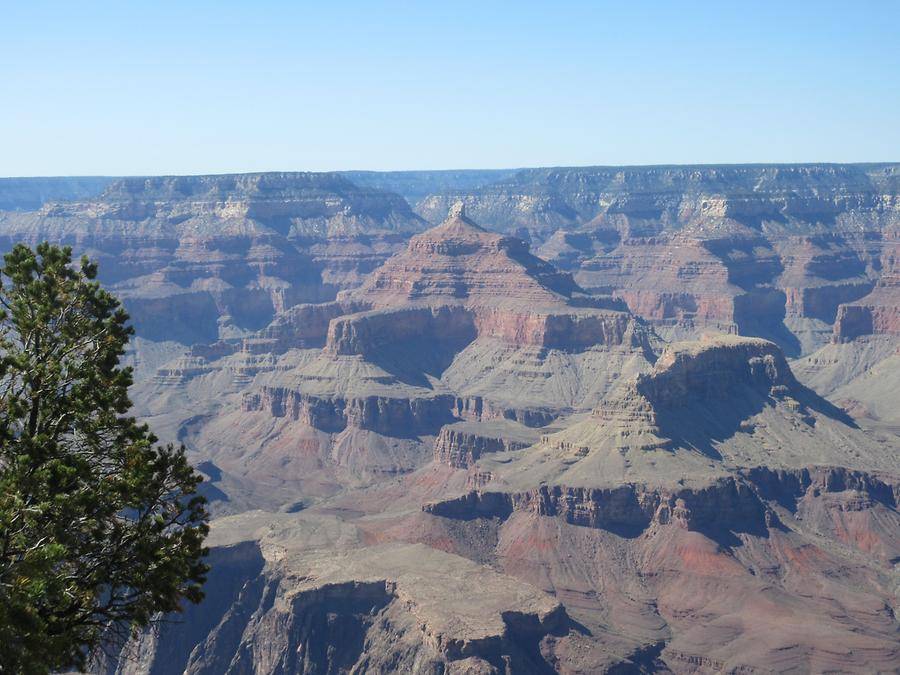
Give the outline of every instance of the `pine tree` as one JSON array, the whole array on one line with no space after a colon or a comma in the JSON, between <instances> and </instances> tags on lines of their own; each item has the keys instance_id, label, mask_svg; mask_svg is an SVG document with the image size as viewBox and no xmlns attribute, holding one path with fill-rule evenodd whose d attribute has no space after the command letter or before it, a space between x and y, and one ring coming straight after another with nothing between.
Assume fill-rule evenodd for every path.
<instances>
[{"instance_id":1,"label":"pine tree","mask_svg":"<svg viewBox=\"0 0 900 675\"><path fill-rule=\"evenodd\" d=\"M43 243L35 251L21 243L5 256L0 275L0 578L0 673L35 672L82 667L99 648L121 641L162 614L179 610L183 601L199 602L205 577L203 541L207 533L205 501L196 491L201 479L186 460L184 447L160 446L148 427L129 416L132 370L119 365L132 331L120 302L96 282L96 266L83 257L78 267L72 264L71 249Z\"/></svg>"}]
</instances>

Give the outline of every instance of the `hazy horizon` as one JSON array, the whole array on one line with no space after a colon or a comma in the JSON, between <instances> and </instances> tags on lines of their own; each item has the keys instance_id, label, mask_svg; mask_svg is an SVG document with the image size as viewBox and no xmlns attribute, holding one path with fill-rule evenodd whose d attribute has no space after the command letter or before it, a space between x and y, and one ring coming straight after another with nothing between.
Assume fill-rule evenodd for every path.
<instances>
[{"instance_id":1,"label":"hazy horizon","mask_svg":"<svg viewBox=\"0 0 900 675\"><path fill-rule=\"evenodd\" d=\"M608 169L634 169L684 167L747 167L812 166L859 166L900 165L900 160L888 161L834 162L830 161L812 162L752 162L633 164L620 164L616 165L600 164L503 167L439 168L432 169L406 168L381 170L375 169L336 169L319 171L302 169L231 171L200 173L127 174L123 175L103 174L29 175L18 175L0 176L0 180L33 179L62 179L69 178L78 179L105 178L112 179L215 176L292 173L334 173L338 174L359 173L427 173L486 172L513 172L529 170Z\"/></svg>"}]
</instances>

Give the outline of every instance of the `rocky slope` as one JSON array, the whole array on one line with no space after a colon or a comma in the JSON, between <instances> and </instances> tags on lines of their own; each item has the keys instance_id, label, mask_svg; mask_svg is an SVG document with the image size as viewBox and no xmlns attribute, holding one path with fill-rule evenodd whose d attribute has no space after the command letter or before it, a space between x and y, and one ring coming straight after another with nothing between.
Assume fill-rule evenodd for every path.
<instances>
[{"instance_id":1,"label":"rocky slope","mask_svg":"<svg viewBox=\"0 0 900 675\"><path fill-rule=\"evenodd\" d=\"M169 335L185 344L245 333L267 323L282 306L330 299L341 289L354 288L425 226L390 189L405 195L429 221L441 222L452 204L461 198L475 219L491 228L529 239L541 256L572 275L583 289L619 298L667 339L695 338L708 329L774 339L790 357L810 354L830 343L895 330L897 301L892 279L898 222L898 165L850 165L802 165L598 167L498 171L346 172L339 174L266 174L128 179L109 186L104 194L92 198L87 188L61 193L76 203L47 203L37 213L0 215L0 242L46 237L70 242L100 258L105 281L118 284L121 295L131 296L140 333L155 341L168 339L158 331L159 298L177 294L184 304ZM279 270L254 272L270 258L281 260ZM250 258L255 265L227 270L236 258ZM44 189L35 199L54 195Z\"/></svg>"},{"instance_id":2,"label":"rocky slope","mask_svg":"<svg viewBox=\"0 0 900 675\"><path fill-rule=\"evenodd\" d=\"M673 337L712 327L774 339L792 355L809 352L828 342L836 320L839 332L877 332L887 319L877 296L869 309L838 309L867 295L879 281L892 235L900 220L900 166L882 165L786 165L530 169L472 191L451 190L424 198L416 208L429 220L439 219L453 201L462 199L473 216L493 229L526 233L541 246L541 255L572 273L586 289L613 293L627 301L631 309Z\"/></svg>"},{"instance_id":3,"label":"rocky slope","mask_svg":"<svg viewBox=\"0 0 900 675\"><path fill-rule=\"evenodd\" d=\"M849 342L858 337L869 335L883 335L900 336L900 228L894 228L883 234L882 241L881 254L878 264L880 275L871 292L856 301L841 305L838 309L834 327L834 342Z\"/></svg>"},{"instance_id":4,"label":"rocky slope","mask_svg":"<svg viewBox=\"0 0 900 675\"><path fill-rule=\"evenodd\" d=\"M275 173L214 176L131 178L114 181L97 197L68 202L51 202L34 212L0 214L0 247L7 248L19 240L34 243L45 239L72 245L77 254L87 253L99 261L102 280L124 299L141 337L156 341L173 340L188 345L265 327L277 312L303 301L331 300L339 289L358 284L360 278L389 256L409 234L424 227L401 197L377 190L359 188L337 174Z\"/></svg>"},{"instance_id":5,"label":"rocky slope","mask_svg":"<svg viewBox=\"0 0 900 675\"><path fill-rule=\"evenodd\" d=\"M187 443L215 515L207 602L188 610L185 622L137 638L121 658L97 664L95 671L126 673L892 672L898 663L900 526L895 391L900 371L897 329L896 168L890 165L533 170L511 175L299 174L133 179L112 183L101 197L45 205L37 212L0 215L1 240L54 238L98 257L105 280L129 304L140 334L130 357L140 380L132 392L140 413L163 439ZM441 223L431 228L385 185L413 197L428 183L461 195L468 208L452 207L449 195L423 199L418 210Z\"/></svg>"},{"instance_id":6,"label":"rocky slope","mask_svg":"<svg viewBox=\"0 0 900 675\"><path fill-rule=\"evenodd\" d=\"M554 591L574 618L595 629L598 642L626 632L662 644L658 659L674 672L741 672L797 670L879 671L898 658L895 592L890 591L900 544L900 489L895 446L861 432L842 412L797 382L776 345L762 341L726 337L668 347L652 370L611 393L590 416L524 450L484 456L468 468L469 487L456 496L425 502L423 510L443 523L492 522L497 529L489 558L508 572Z\"/></svg>"},{"instance_id":7,"label":"rocky slope","mask_svg":"<svg viewBox=\"0 0 900 675\"><path fill-rule=\"evenodd\" d=\"M218 521L211 537L216 565L212 582L222 591L216 608L189 610L191 630L165 629L158 636L148 635L132 647L140 662L124 663L115 673L326 672L411 672L492 673L505 670L527 673L548 673L548 649L568 634L570 621L559 602L537 589L462 558L419 544L358 547L359 530L332 517L304 516L277 518L254 512ZM474 592L481 598L477 604L465 601ZM306 533L300 538L289 534L299 529Z\"/></svg>"},{"instance_id":8,"label":"rocky slope","mask_svg":"<svg viewBox=\"0 0 900 675\"><path fill-rule=\"evenodd\" d=\"M282 311L268 327L253 335L193 346L188 354L161 367L139 395L144 400L195 393L216 385L240 395L240 406L199 426L195 443L219 449L211 459L238 478L267 485L265 498L275 500L294 482L316 475L314 491L331 492L344 480L368 481L413 470L432 459L433 437L442 435L444 426L466 420L503 420L524 430L538 428L574 412L589 410L621 374L638 373L651 365L656 338L618 302L599 296L588 296L569 278L530 253L521 240L483 230L459 211L441 225L410 239L407 249L388 260L357 289L342 292L335 302L297 305ZM294 443L307 449L298 456L288 450ZM527 431L512 435L534 439L537 435Z\"/></svg>"},{"instance_id":9,"label":"rocky slope","mask_svg":"<svg viewBox=\"0 0 900 675\"><path fill-rule=\"evenodd\" d=\"M899 656L895 562L900 556L900 481L894 440L859 430L846 414L797 382L777 345L762 340L723 336L667 346L651 369L618 382L591 411L537 430L514 421L456 420L439 431L428 461L412 472L383 476L364 487L315 492L309 478L327 474L328 454L339 465L350 446L384 458L393 430L297 434L309 421L301 419L278 428L280 486L258 473L251 477L276 495L288 482L304 500L283 506L282 513L250 512L216 521L212 543L225 599L192 630L144 637L131 648L157 671L216 672L388 672L651 672L890 671ZM248 412L240 422L226 414L228 434L251 425L257 434L267 414ZM239 488L219 473L212 484L237 493ZM208 448L224 435L188 438ZM306 478L293 475L295 462L305 462ZM429 452L427 438L407 448ZM214 460L233 470L221 453Z\"/></svg>"},{"instance_id":10,"label":"rocky slope","mask_svg":"<svg viewBox=\"0 0 900 675\"><path fill-rule=\"evenodd\" d=\"M900 167L895 164L803 164L799 165L719 165L623 167L594 167L526 169L469 193L457 190L429 196L416 208L431 221L440 220L456 201L462 200L473 217L488 226L505 232L522 226L536 233L551 233L563 228L579 228L586 223L611 224L631 236L651 236L667 230L695 226L771 228L802 232L818 224L823 231L828 224L875 222L885 226L896 221L896 195L900 185Z\"/></svg>"},{"instance_id":11,"label":"rocky slope","mask_svg":"<svg viewBox=\"0 0 900 675\"><path fill-rule=\"evenodd\" d=\"M865 425L900 430L900 413L893 401L896 385L900 378L900 279L898 236L895 228L884 233L880 241L881 252L877 262L880 274L870 293L857 300L839 306L833 328L832 341L799 361L797 365L798 372L805 381L848 410Z\"/></svg>"},{"instance_id":12,"label":"rocky slope","mask_svg":"<svg viewBox=\"0 0 900 675\"><path fill-rule=\"evenodd\" d=\"M588 294L572 278L531 253L519 238L484 230L457 207L443 224L415 236L356 287L325 303L303 303L284 309L261 331L195 346L135 389L135 399L155 429L186 442L210 480L205 486L217 515L213 539L218 605L196 609L196 629L143 636L130 647L139 660L110 665L109 670L167 672L654 672L889 671L900 656L896 560L900 559L900 480L896 437L883 430L859 428L847 413L799 382L780 348L771 341L724 334L666 346L615 297ZM882 335L858 338L853 345L892 338Z\"/></svg>"}]
</instances>

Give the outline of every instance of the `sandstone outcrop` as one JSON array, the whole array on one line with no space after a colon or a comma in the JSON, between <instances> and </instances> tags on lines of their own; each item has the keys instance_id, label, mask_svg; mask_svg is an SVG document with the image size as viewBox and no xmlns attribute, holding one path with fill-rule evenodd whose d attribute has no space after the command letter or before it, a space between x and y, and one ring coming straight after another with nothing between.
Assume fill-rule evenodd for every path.
<instances>
[{"instance_id":1,"label":"sandstone outcrop","mask_svg":"<svg viewBox=\"0 0 900 675\"><path fill-rule=\"evenodd\" d=\"M315 425L339 436L350 432L396 434L399 428L435 434L431 454L435 461L397 480L307 506L306 521L278 527L266 536L272 561L298 561L305 579L279 577L277 603L257 613L255 623L239 619L245 650L237 654L226 631L216 628L204 647L182 648L188 672L204 672L201 658L263 668L376 668L419 660L495 672L498 654L525 672L531 667L596 671L619 666L684 672L785 667L858 671L885 669L897 658L894 618L882 608L897 600L885 590L886 566L900 554L899 482L891 449L855 428L845 414L797 382L781 350L769 341L724 335L666 347L652 366L616 381L592 410L541 432L511 421L498 421L490 400L478 402L447 394L438 406L451 424L395 418L383 399L365 399L375 417L336 393L325 401L312 391L339 390L338 382L377 382L397 405L412 405L425 391L436 402L444 394L437 378L428 388L394 379L401 373L380 369L394 345L434 344L472 339L473 321L454 337L453 322L427 328L436 316L469 316L478 310L464 305L412 303L363 311L379 321L368 328L335 328L327 349L287 377L300 379L301 387L245 394L244 402L307 425L314 415L322 415ZM438 566L450 570L453 556L466 557L540 588L551 589L568 616L591 633L575 634L562 619L525 618L531 647L521 652L517 621L488 639L454 637L418 612L422 600L402 594L397 572L406 556L416 561L415 589L443 587L417 570L435 548L451 553ZM319 542L316 555L289 552L296 542L317 538L319 513L326 514L342 544ZM459 603L483 606L484 592L470 586L451 591ZM319 571L319 558L341 569L340 579ZM339 626L341 635L362 636L351 649L329 626ZM269 516L254 521L265 527L289 515ZM831 639L849 647L837 654L828 647ZM377 564L391 565L392 573L379 576ZM765 634L765 647L748 635Z\"/></svg>"},{"instance_id":2,"label":"sandstone outcrop","mask_svg":"<svg viewBox=\"0 0 900 675\"><path fill-rule=\"evenodd\" d=\"M141 636L108 672L755 672L891 672L899 658L895 562L900 558L900 489L893 399L900 359L888 312L895 257L890 251L897 185L892 166L642 168L615 170L563 169L499 178L522 193L517 197L461 180L453 190L496 196L493 207L465 198L470 210L504 219L487 232L458 207L444 223L428 231L384 193L306 175L159 181L112 190L104 212L90 227L124 232L139 244L116 260L120 283L151 330L181 338L139 343L130 358L143 365L132 397L162 438L184 443L208 479L203 486L214 513L209 599L179 625ZM872 307L872 325L849 335L855 306ZM158 320L178 288L184 308ZM824 392L859 416L859 422L801 382ZM699 340L664 344L655 331L669 338L710 333ZM396 176L412 195L421 177ZM822 346L812 356L789 363L789 357ZM299 292L306 274L315 293Z\"/></svg>"},{"instance_id":3,"label":"sandstone outcrop","mask_svg":"<svg viewBox=\"0 0 900 675\"><path fill-rule=\"evenodd\" d=\"M891 238L885 241L880 263L881 275L870 293L852 303L839 305L834 325L834 342L848 342L858 337L870 335L883 335L900 336L900 236L893 232Z\"/></svg>"},{"instance_id":4,"label":"sandstone outcrop","mask_svg":"<svg viewBox=\"0 0 900 675\"><path fill-rule=\"evenodd\" d=\"M573 275L582 288L619 298L671 340L694 337L707 328L774 339L791 356L809 353L828 342L894 330L897 303L890 279L898 218L897 165L789 165L532 169L516 172L421 172L318 174L286 173L123 179L72 179L65 184L47 179L4 179L9 191L26 190L35 212L0 215L0 235L4 241L48 239L70 243L100 259L104 282L121 284L117 291L127 299L140 334L157 341L174 336L184 344L240 335L264 326L279 310L297 303L330 300L339 290L358 286L389 257L405 248L407 238L427 227L398 195L382 191L395 187L436 223L461 199L481 224L530 239L544 258ZM162 319L173 324L167 336L159 328ZM159 299L173 298L167 316Z\"/></svg>"},{"instance_id":5,"label":"sandstone outcrop","mask_svg":"<svg viewBox=\"0 0 900 675\"><path fill-rule=\"evenodd\" d=\"M526 244L512 237L487 232L467 218L461 208L440 226L412 238L406 250L387 261L359 288L343 292L334 303L297 305L283 312L268 328L241 342L240 350L284 353L292 349L323 348L315 359L278 377L280 383L243 396L244 411L267 411L334 434L350 425L388 435L432 435L453 419L513 419L532 427L546 424L574 405L591 405L589 399L610 383L597 379L583 395L573 383L553 385L575 389L566 400L542 400L527 395L518 401L508 379L501 391L472 391L486 382L470 369L469 356L493 349L505 352L512 365L516 354L526 354L552 378L549 358L576 361L568 369L578 378L588 363L628 369L646 367L653 357L650 333L614 300L587 295L569 278L528 252ZM531 387L532 374L509 372L519 388ZM390 389L394 383L404 382L406 394Z\"/></svg>"},{"instance_id":6,"label":"sandstone outcrop","mask_svg":"<svg viewBox=\"0 0 900 675\"><path fill-rule=\"evenodd\" d=\"M272 173L213 176L130 178L110 182L99 196L68 202L50 202L31 213L0 213L0 245L7 248L17 241L32 243L45 240L72 245L77 255L88 253L100 263L101 279L123 298L140 336L153 340L178 340L186 344L242 335L266 326L280 311L302 302L320 302L333 299L339 289L358 284L360 277L393 253L409 234L425 227L399 195L358 187L337 174Z\"/></svg>"},{"instance_id":7,"label":"sandstone outcrop","mask_svg":"<svg viewBox=\"0 0 900 675\"><path fill-rule=\"evenodd\" d=\"M524 449L490 452L462 463L469 478L456 495L427 499L422 506L424 517L442 523L441 532L490 530L495 554L477 553L524 578L554 588L574 618L597 627L595 639L614 644L604 631L643 631L646 648L673 672L734 671L792 666L859 671L882 668L898 654L891 632L897 620L879 609L897 601L892 593L878 601L880 581L900 552L900 476L892 448L856 428L844 413L797 382L778 346L764 340L721 336L698 342L669 345L651 370L616 388L586 417ZM830 599L848 611L865 596L860 613L834 613L822 620L818 607L823 598L806 584L828 583ZM850 649L835 653L827 636L845 645L856 644L859 620L865 625L867 657ZM794 631L782 624L784 615L819 617L816 630ZM731 598L771 592L765 601L734 604ZM851 560L867 560L854 583L846 566ZM746 636L767 633L765 649ZM464 550L468 535L460 533L452 540ZM711 594L701 590L711 583L717 590ZM595 602L589 588L604 596ZM867 588L857 597L855 583Z\"/></svg>"},{"instance_id":8,"label":"sandstone outcrop","mask_svg":"<svg viewBox=\"0 0 900 675\"><path fill-rule=\"evenodd\" d=\"M747 493L743 468L753 477L756 467L804 472L809 486L809 466L842 467L850 463L872 472L890 472L895 465L886 449L857 430L846 414L797 382L777 345L758 339L721 336L700 342L669 345L651 370L609 394L588 417L557 433L544 435L535 447L499 461L485 454L463 464L491 476L495 485L509 491L506 498L487 487L487 496L471 493L459 500L428 507L438 515L484 511L483 499L502 514L525 508L541 515L562 513L570 523L579 523L583 512L588 522L606 521L634 527L667 522L676 504L716 504L713 494L732 494L734 506L714 505L706 514L722 511L723 522L756 522L755 528L773 525L754 489ZM820 448L810 436L811 428L842 441ZM756 508L757 517L746 515ZM737 515L742 507L747 518Z\"/></svg>"},{"instance_id":9,"label":"sandstone outcrop","mask_svg":"<svg viewBox=\"0 0 900 675\"><path fill-rule=\"evenodd\" d=\"M406 250L389 261L372 275L354 296L366 296L377 306L393 305L420 300L465 300L474 304L497 304L505 299L521 303L557 303L561 297L570 297L579 290L570 276L561 273L544 261L531 254L526 243L517 238L487 231L468 218L461 203L452 209L442 224L412 238Z\"/></svg>"},{"instance_id":10,"label":"sandstone outcrop","mask_svg":"<svg viewBox=\"0 0 900 675\"><path fill-rule=\"evenodd\" d=\"M798 370L805 381L851 412L855 417L877 425L892 425L899 418L894 406L886 403L893 395L900 372L896 355L900 341L900 271L898 264L900 257L896 228L882 233L874 242L879 276L867 295L853 297L837 307L835 320L830 334L831 344L826 344L799 361Z\"/></svg>"},{"instance_id":11,"label":"sandstone outcrop","mask_svg":"<svg viewBox=\"0 0 900 675\"><path fill-rule=\"evenodd\" d=\"M527 169L469 192L454 190L433 194L419 203L416 209L433 223L442 219L454 203L462 200L475 219L494 229L512 231L522 226L540 235L593 222L612 222L632 235L647 236L688 223L721 222L758 229L767 222L787 229L793 225L828 225L838 222L897 223L898 166L894 164L845 165L833 164L802 165L779 165L596 167Z\"/></svg>"},{"instance_id":12,"label":"sandstone outcrop","mask_svg":"<svg viewBox=\"0 0 900 675\"><path fill-rule=\"evenodd\" d=\"M125 675L150 666L155 671L192 673L253 672L441 672L496 673L511 668L519 672L545 672L549 667L540 645L569 634L569 620L563 607L549 596L526 585L461 558L418 545L365 548L328 553L320 549L323 544L342 545L329 537L352 534L332 519L288 517L273 521L256 512L218 522L214 530L212 559L217 563L210 583L223 592L216 607L188 609L190 631L167 625L158 635L146 634L130 647L132 654L145 652L139 664L123 659L117 672ZM320 538L286 545L276 532L307 523L320 529Z\"/></svg>"},{"instance_id":13,"label":"sandstone outcrop","mask_svg":"<svg viewBox=\"0 0 900 675\"><path fill-rule=\"evenodd\" d=\"M458 468L467 468L473 466L481 456L490 453L507 452L528 447L538 440L538 434L530 431L527 426L508 422L489 422L475 423L460 422L442 427L434 442L434 461Z\"/></svg>"},{"instance_id":14,"label":"sandstone outcrop","mask_svg":"<svg viewBox=\"0 0 900 675\"><path fill-rule=\"evenodd\" d=\"M595 344L639 346L643 338L633 319L624 311L624 305L608 298L587 295L567 276L530 253L526 244L517 238L486 231L468 218L460 203L444 223L412 238L406 250L390 259L359 288L344 294L341 298L382 310L420 306L441 307L440 311L431 310L431 318L440 325L410 327L410 332L468 336L472 338L496 338L518 346L531 345L552 348L582 349ZM347 328L332 324L335 341L352 331L352 323L383 325L393 322L374 313L348 319ZM427 317L427 312L403 309L403 316ZM396 340L400 336L394 333L383 339Z\"/></svg>"},{"instance_id":15,"label":"sandstone outcrop","mask_svg":"<svg viewBox=\"0 0 900 675\"><path fill-rule=\"evenodd\" d=\"M867 294L882 275L879 259L900 219L900 191L897 165L789 165L530 169L469 191L454 189L428 196L416 206L419 212L435 223L455 201L462 200L478 221L502 231L528 231L531 239L541 244L541 255L573 275L582 287L622 297L633 311L675 338L712 328L774 339L793 355L809 352L827 342L841 304L855 302Z\"/></svg>"},{"instance_id":16,"label":"sandstone outcrop","mask_svg":"<svg viewBox=\"0 0 900 675\"><path fill-rule=\"evenodd\" d=\"M443 517L467 519L474 517L507 517L517 511L531 513L539 516L558 517L570 524L607 530L630 535L641 532L653 524L660 525L674 524L687 530L698 530L735 526L758 531L777 523L777 519L758 498L749 486L731 479L724 479L706 488L665 491L649 490L639 485L623 485L616 488L600 489L543 486L525 493L508 493L476 491L454 500L427 504L423 507L426 512Z\"/></svg>"},{"instance_id":17,"label":"sandstone outcrop","mask_svg":"<svg viewBox=\"0 0 900 675\"><path fill-rule=\"evenodd\" d=\"M338 397L320 397L282 388L267 387L258 392L243 396L242 411L264 411L276 417L287 417L320 430L335 433L343 431L348 425L390 436L428 434L452 419L453 397L445 395L417 398L399 398L368 396L345 399Z\"/></svg>"}]
</instances>

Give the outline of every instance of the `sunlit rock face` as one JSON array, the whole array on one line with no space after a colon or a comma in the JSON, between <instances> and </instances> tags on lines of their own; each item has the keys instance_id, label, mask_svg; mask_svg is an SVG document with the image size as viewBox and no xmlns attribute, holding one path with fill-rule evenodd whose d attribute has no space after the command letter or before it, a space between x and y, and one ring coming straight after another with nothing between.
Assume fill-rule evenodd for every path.
<instances>
[{"instance_id":1,"label":"sunlit rock face","mask_svg":"<svg viewBox=\"0 0 900 675\"><path fill-rule=\"evenodd\" d=\"M877 669L897 656L894 616L881 614L877 607L896 602L896 594L879 590L899 549L897 501L900 485L894 446L859 430L846 413L797 382L779 347L765 340L723 336L667 346L652 368L612 390L590 415L544 435L529 448L515 450L465 432L442 435L435 447L436 462L448 463L467 478L452 494L433 495L421 506L427 519L442 535L455 531L454 550L467 551L467 536L492 522L490 560L520 578L554 588L572 616L594 616L594 640L611 650L619 630L644 634L645 645L654 645L654 668L678 672L777 668L789 661L800 668ZM862 600L869 607L861 634L848 614L832 614L813 630L793 630L786 616L812 618L838 596L847 608ZM866 643L874 650L865 654L833 651L834 640L846 645ZM849 571L839 561L865 558L865 569ZM873 580L859 596L853 588L861 577ZM754 636L766 633L766 647L758 650ZM717 626L742 626L725 636ZM828 578L829 595L823 598L820 585Z\"/></svg>"},{"instance_id":2,"label":"sunlit rock face","mask_svg":"<svg viewBox=\"0 0 900 675\"><path fill-rule=\"evenodd\" d=\"M312 372L339 377L344 367L288 370L297 388L295 395L263 389L254 404L210 423L197 439L221 449L213 461L235 479L261 481L272 491L265 469L273 466L294 490L285 505L218 518L213 527L215 605L189 622L195 629L141 636L131 647L157 668L203 673L238 667L256 672L374 671L390 666L439 672L594 672L617 668L680 672L789 668L849 671L889 670L898 655L890 569L900 552L899 479L894 448L856 427L847 414L798 382L778 345L761 339L721 335L703 340L670 344L637 376L621 378L591 411L535 429L513 418L465 414L465 407L446 400L434 410L451 410L455 419L410 419L428 388L379 380L393 400L361 399L314 400ZM367 462L388 460L390 443L405 435L418 466L317 495L310 481ZM258 434L271 419L286 421L247 453L229 457L248 437L224 441L240 427ZM363 374L362 361L383 357L385 346L350 356L319 350L330 367L349 358ZM304 468L304 478L286 479L298 461ZM239 494L238 486L217 475L215 482ZM835 642L851 647L836 653Z\"/></svg>"},{"instance_id":3,"label":"sunlit rock face","mask_svg":"<svg viewBox=\"0 0 900 675\"><path fill-rule=\"evenodd\" d=\"M678 339L709 328L775 339L791 356L811 352L830 341L834 323L846 323L838 335L880 333L893 321L889 308L897 304L879 294L867 301L860 300L876 288L894 256L892 243L900 218L900 167L890 164L866 165L802 165L613 167L530 169L477 189L434 192L416 206L421 215L436 223L456 200L462 200L476 221L500 231L527 233L542 256L573 275L582 288L621 296L635 313L651 322L661 333ZM858 302L869 309L842 311L841 305Z\"/></svg>"},{"instance_id":4,"label":"sunlit rock face","mask_svg":"<svg viewBox=\"0 0 900 675\"><path fill-rule=\"evenodd\" d=\"M465 207L438 188L418 208L439 224L431 228L395 195L333 175L304 174L138 179L112 183L103 196L0 217L2 240L55 238L98 257L108 282L126 301L139 331L131 358L139 377L131 396L161 438L187 444L213 511L208 599L178 623L134 639L125 657L102 665L108 673L333 672L890 672L898 661L895 563L900 557L900 482L893 414L900 360L893 324L895 181L892 166L672 167L545 170L494 176L486 188L458 179ZM416 175L392 177L407 194L425 194Z\"/></svg>"},{"instance_id":5,"label":"sunlit rock face","mask_svg":"<svg viewBox=\"0 0 900 675\"><path fill-rule=\"evenodd\" d=\"M102 279L125 300L139 335L154 341L173 340L188 344L237 335L266 326L278 312L301 302L332 300L341 288L357 285L364 275L395 251L409 234L425 227L399 195L358 187L337 174L272 173L211 176L132 178L113 181L99 196L78 201L48 203L35 212L0 214L0 245L7 248L20 239L32 244L44 240L72 245L77 255L88 254L99 262Z\"/></svg>"},{"instance_id":6,"label":"sunlit rock face","mask_svg":"<svg viewBox=\"0 0 900 675\"><path fill-rule=\"evenodd\" d=\"M525 243L511 236L488 232L467 218L461 206L442 224L412 238L406 249L388 260L357 289L343 291L334 303L298 305L284 312L271 326L241 343L240 351L267 350L282 354L298 348L321 347L306 363L276 375L259 390L243 394L241 410L295 420L320 432L339 433L355 429L402 438L443 435L442 426L464 420L509 420L528 428L538 427L576 408L588 410L618 371L635 372L650 365L653 359L652 336L618 300L585 294L572 280L529 252ZM492 382L481 369L494 360L506 361L502 378ZM533 368L543 371L541 391L535 386ZM566 399L556 395L562 389L570 390ZM557 361L570 363L557 373Z\"/></svg>"}]
</instances>

